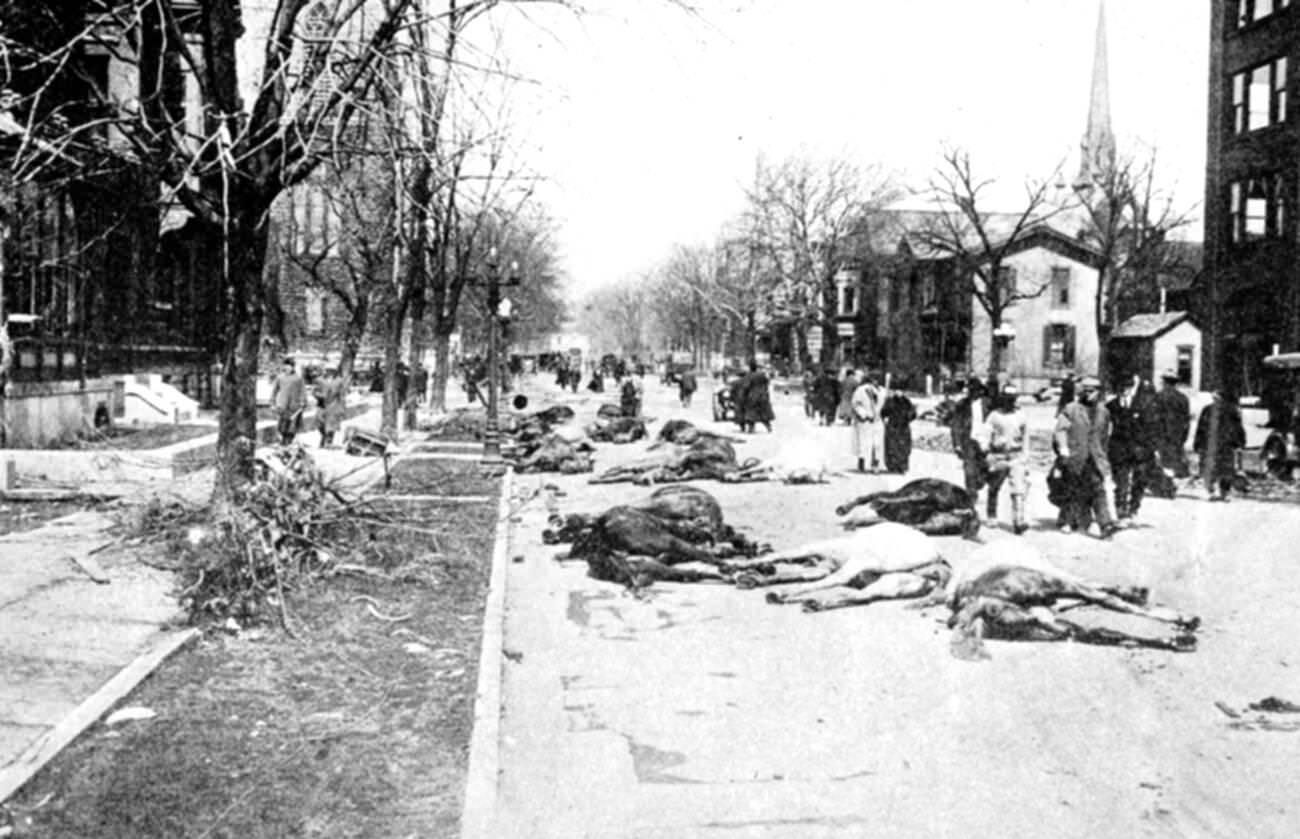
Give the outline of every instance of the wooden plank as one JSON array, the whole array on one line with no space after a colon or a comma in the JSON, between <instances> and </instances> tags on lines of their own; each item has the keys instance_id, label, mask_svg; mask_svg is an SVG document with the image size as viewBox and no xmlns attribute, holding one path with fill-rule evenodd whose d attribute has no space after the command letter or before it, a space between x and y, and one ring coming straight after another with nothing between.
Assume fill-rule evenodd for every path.
<instances>
[{"instance_id":1,"label":"wooden plank","mask_svg":"<svg viewBox=\"0 0 1300 839\"><path fill-rule=\"evenodd\" d=\"M110 584L110 579L102 567L89 553L72 552L67 557L75 564L93 581L98 584Z\"/></svg>"},{"instance_id":2,"label":"wooden plank","mask_svg":"<svg viewBox=\"0 0 1300 839\"><path fill-rule=\"evenodd\" d=\"M17 791L54 757L155 670L166 658L200 633L196 628L165 635L118 673L55 726L29 746L25 751L9 764L0 768L0 804Z\"/></svg>"}]
</instances>

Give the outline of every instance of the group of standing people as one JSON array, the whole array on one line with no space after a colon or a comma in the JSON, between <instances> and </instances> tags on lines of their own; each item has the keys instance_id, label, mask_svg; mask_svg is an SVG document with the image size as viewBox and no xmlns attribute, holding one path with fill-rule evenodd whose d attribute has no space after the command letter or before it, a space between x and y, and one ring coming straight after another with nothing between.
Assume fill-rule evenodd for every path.
<instances>
[{"instance_id":1,"label":"group of standing people","mask_svg":"<svg viewBox=\"0 0 1300 839\"><path fill-rule=\"evenodd\" d=\"M852 449L859 471L904 473L908 470L912 446L911 423L916 417L915 405L903 393L881 386L875 376L849 367L839 379L830 367L816 372L807 371L803 378L805 415L827 426L840 422L851 425L853 430Z\"/></svg>"}]
</instances>

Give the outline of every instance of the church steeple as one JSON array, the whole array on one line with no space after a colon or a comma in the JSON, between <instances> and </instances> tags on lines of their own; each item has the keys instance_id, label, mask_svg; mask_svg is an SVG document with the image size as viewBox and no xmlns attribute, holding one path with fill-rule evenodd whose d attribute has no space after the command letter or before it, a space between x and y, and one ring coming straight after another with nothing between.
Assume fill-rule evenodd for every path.
<instances>
[{"instance_id":1,"label":"church steeple","mask_svg":"<svg viewBox=\"0 0 1300 839\"><path fill-rule=\"evenodd\" d=\"M1080 168L1075 185L1076 190L1093 186L1103 175L1114 167L1116 158L1116 145L1111 126L1104 0L1100 0L1095 45L1091 91L1086 131L1081 143L1081 155Z\"/></svg>"}]
</instances>

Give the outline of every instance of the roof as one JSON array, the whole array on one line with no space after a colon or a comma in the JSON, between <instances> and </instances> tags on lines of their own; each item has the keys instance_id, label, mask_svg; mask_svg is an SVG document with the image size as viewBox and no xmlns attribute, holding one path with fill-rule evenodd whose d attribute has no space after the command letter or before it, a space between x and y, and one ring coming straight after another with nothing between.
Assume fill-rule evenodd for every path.
<instances>
[{"instance_id":1,"label":"roof","mask_svg":"<svg viewBox=\"0 0 1300 839\"><path fill-rule=\"evenodd\" d=\"M1111 334L1111 338L1155 338L1183 322L1189 319L1188 312L1175 311L1162 313L1147 313L1135 315L1122 322Z\"/></svg>"}]
</instances>

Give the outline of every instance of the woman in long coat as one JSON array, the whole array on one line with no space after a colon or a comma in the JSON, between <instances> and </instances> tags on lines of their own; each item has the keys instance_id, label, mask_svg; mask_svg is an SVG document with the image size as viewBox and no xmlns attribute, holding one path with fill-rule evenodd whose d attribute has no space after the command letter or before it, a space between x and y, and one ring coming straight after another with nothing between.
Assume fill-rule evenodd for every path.
<instances>
[{"instance_id":1,"label":"woman in long coat","mask_svg":"<svg viewBox=\"0 0 1300 839\"><path fill-rule=\"evenodd\" d=\"M838 407L840 402L840 383L830 368L820 371L814 381L813 387L814 413L820 424L828 426L834 424Z\"/></svg>"},{"instance_id":2,"label":"woman in long coat","mask_svg":"<svg viewBox=\"0 0 1300 839\"><path fill-rule=\"evenodd\" d=\"M744 422L748 431L754 431L755 424L762 423L768 432L771 433L774 414L770 399L769 380L766 374L755 362L750 362L750 373L745 377L742 392Z\"/></svg>"},{"instance_id":3,"label":"woman in long coat","mask_svg":"<svg viewBox=\"0 0 1300 839\"><path fill-rule=\"evenodd\" d=\"M912 442L910 423L917 417L913 403L902 393L892 392L887 397L881 410L881 415L884 421L884 455L886 472L902 474L908 472Z\"/></svg>"},{"instance_id":4,"label":"woman in long coat","mask_svg":"<svg viewBox=\"0 0 1300 839\"><path fill-rule=\"evenodd\" d=\"M846 423L853 423L853 396L860 384L859 378L854 370L848 368L840 382L840 400L838 412L839 419Z\"/></svg>"}]
</instances>

